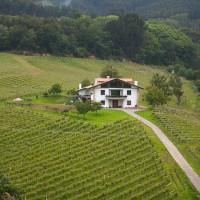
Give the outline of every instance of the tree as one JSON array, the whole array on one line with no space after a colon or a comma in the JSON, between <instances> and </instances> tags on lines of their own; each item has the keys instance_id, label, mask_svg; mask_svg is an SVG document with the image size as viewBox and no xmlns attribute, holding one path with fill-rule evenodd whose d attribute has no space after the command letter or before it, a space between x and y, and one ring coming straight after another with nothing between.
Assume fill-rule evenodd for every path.
<instances>
[{"instance_id":1,"label":"tree","mask_svg":"<svg viewBox=\"0 0 200 200\"><path fill-rule=\"evenodd\" d=\"M170 100L170 96L172 95L172 90L171 92L170 85L168 79L169 78L164 75L161 75L157 73L156 74L155 73L150 81L151 86L154 86L161 90L162 90L165 95L167 100Z\"/></svg>"},{"instance_id":2,"label":"tree","mask_svg":"<svg viewBox=\"0 0 200 200\"><path fill-rule=\"evenodd\" d=\"M144 100L150 105L154 108L157 106L163 105L167 103L167 100L165 95L163 91L164 90L158 89L158 88L154 86L151 86L147 88L147 92L144 95Z\"/></svg>"},{"instance_id":3,"label":"tree","mask_svg":"<svg viewBox=\"0 0 200 200\"><path fill-rule=\"evenodd\" d=\"M71 89L67 91L67 95L78 95L78 94L77 90L73 88L74 89Z\"/></svg>"},{"instance_id":4,"label":"tree","mask_svg":"<svg viewBox=\"0 0 200 200\"><path fill-rule=\"evenodd\" d=\"M107 78L107 76L110 76L112 78L119 78L120 77L117 70L114 66L110 65L107 65L102 71L100 76L102 77L100 78Z\"/></svg>"},{"instance_id":5,"label":"tree","mask_svg":"<svg viewBox=\"0 0 200 200\"><path fill-rule=\"evenodd\" d=\"M144 100L150 105L154 108L157 106L161 106L167 103L171 98L170 98L172 93L170 87L170 85L166 76L157 74L155 74L150 81L150 86L148 86L145 94L144 95Z\"/></svg>"},{"instance_id":6,"label":"tree","mask_svg":"<svg viewBox=\"0 0 200 200\"><path fill-rule=\"evenodd\" d=\"M78 100L78 94L77 90L75 90L74 88L70 90L68 90L66 94L67 94L67 103L70 104L76 104Z\"/></svg>"},{"instance_id":7,"label":"tree","mask_svg":"<svg viewBox=\"0 0 200 200\"><path fill-rule=\"evenodd\" d=\"M18 189L13 186L8 179L8 178L1 174L0 175L0 199L2 200L6 199L4 200L14 200L21 199L20 197L20 193Z\"/></svg>"},{"instance_id":8,"label":"tree","mask_svg":"<svg viewBox=\"0 0 200 200\"><path fill-rule=\"evenodd\" d=\"M86 79L84 79L81 83L83 88L84 87L91 85L91 84L90 80Z\"/></svg>"},{"instance_id":9,"label":"tree","mask_svg":"<svg viewBox=\"0 0 200 200\"><path fill-rule=\"evenodd\" d=\"M53 86L49 89L48 93L50 94L54 94L55 95L56 94L60 94L62 91L62 86L59 84L56 84L52 85Z\"/></svg>"},{"instance_id":10,"label":"tree","mask_svg":"<svg viewBox=\"0 0 200 200\"><path fill-rule=\"evenodd\" d=\"M84 117L85 119L85 115L87 114L87 112L91 111L91 103L90 102L86 102L84 103L80 102L75 105L77 106L75 106L78 113L78 114L82 114Z\"/></svg>"},{"instance_id":11,"label":"tree","mask_svg":"<svg viewBox=\"0 0 200 200\"><path fill-rule=\"evenodd\" d=\"M171 77L169 82L171 87L172 87L172 92L175 97L176 95L177 100L177 104L180 105L181 101L181 98L184 93L183 88L183 83L180 77L176 75Z\"/></svg>"},{"instance_id":12,"label":"tree","mask_svg":"<svg viewBox=\"0 0 200 200\"><path fill-rule=\"evenodd\" d=\"M143 43L144 35L146 27L145 26L144 20L137 15L135 14L127 14L125 15L120 16L118 20L113 20L107 23L105 29L110 35L110 40L112 41L113 47L112 49L116 52L117 49L117 55L115 56L123 56L123 55L128 58L133 60L138 52ZM120 55L121 50L122 51L122 55Z\"/></svg>"},{"instance_id":13,"label":"tree","mask_svg":"<svg viewBox=\"0 0 200 200\"><path fill-rule=\"evenodd\" d=\"M91 111L96 112L96 115L98 110L101 110L102 107L100 102L93 102L91 106Z\"/></svg>"}]
</instances>

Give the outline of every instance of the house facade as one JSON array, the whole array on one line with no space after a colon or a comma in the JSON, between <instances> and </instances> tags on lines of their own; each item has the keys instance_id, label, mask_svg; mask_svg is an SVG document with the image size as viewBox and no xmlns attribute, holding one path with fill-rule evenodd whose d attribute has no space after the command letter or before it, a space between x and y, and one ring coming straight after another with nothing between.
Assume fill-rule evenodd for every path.
<instances>
[{"instance_id":1,"label":"house facade","mask_svg":"<svg viewBox=\"0 0 200 200\"><path fill-rule=\"evenodd\" d=\"M95 84L85 87L82 88L81 84L79 84L79 91L78 89L79 97L84 101L89 100L97 102L100 102L104 108L137 108L138 106L139 94L139 89L144 89L140 87L139 87L136 80L133 85L133 79L123 78L112 78L108 77L106 78L96 78L95 80Z\"/></svg>"}]
</instances>

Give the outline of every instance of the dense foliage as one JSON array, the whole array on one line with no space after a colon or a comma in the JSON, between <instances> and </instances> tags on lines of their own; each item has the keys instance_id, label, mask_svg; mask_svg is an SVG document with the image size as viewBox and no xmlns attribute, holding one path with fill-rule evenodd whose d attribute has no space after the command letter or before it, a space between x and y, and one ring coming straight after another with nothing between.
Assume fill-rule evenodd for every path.
<instances>
[{"instance_id":1,"label":"dense foliage","mask_svg":"<svg viewBox=\"0 0 200 200\"><path fill-rule=\"evenodd\" d=\"M60 94L62 91L62 86L59 84L56 84L52 85L52 86L48 91L49 94L55 94L53 95L57 94Z\"/></svg>"},{"instance_id":2,"label":"dense foliage","mask_svg":"<svg viewBox=\"0 0 200 200\"><path fill-rule=\"evenodd\" d=\"M172 93L168 79L169 78L163 75L160 75L156 73L152 78L150 81L150 85L146 88L146 91L143 96L144 96L144 100L150 105L154 108L157 106L161 106L165 104L170 100Z\"/></svg>"},{"instance_id":3,"label":"dense foliage","mask_svg":"<svg viewBox=\"0 0 200 200\"><path fill-rule=\"evenodd\" d=\"M48 53L56 55L83 57L96 57L102 59L127 59L141 63L161 65L172 65L172 67L178 74L193 80L199 80L199 66L200 60L198 57L198 48L189 37L182 32L176 29L159 22L152 20L145 21L141 18L134 14L127 14L119 17L115 16L99 17L93 18L84 15L77 18L70 18L66 17L56 18L43 18L27 16L12 16L0 15L0 51L14 51L26 54L41 53Z\"/></svg>"},{"instance_id":4,"label":"dense foliage","mask_svg":"<svg viewBox=\"0 0 200 200\"><path fill-rule=\"evenodd\" d=\"M104 68L103 69L100 75L101 78L107 78L109 76L111 78L119 78L120 76L118 71L115 67L111 65L108 65Z\"/></svg>"},{"instance_id":5,"label":"dense foliage","mask_svg":"<svg viewBox=\"0 0 200 200\"><path fill-rule=\"evenodd\" d=\"M0 200L16 200L21 199L20 196L19 190L12 185L8 179L8 178L1 174L0 175Z\"/></svg>"},{"instance_id":6,"label":"dense foliage","mask_svg":"<svg viewBox=\"0 0 200 200\"><path fill-rule=\"evenodd\" d=\"M42 17L58 17L65 16L74 17L78 15L79 15L78 12L66 6L58 7L60 6L52 6L50 5L46 6L40 3L38 2L40 1L35 0L35 4L33 0L0 0L0 14L13 15L28 15Z\"/></svg>"},{"instance_id":7,"label":"dense foliage","mask_svg":"<svg viewBox=\"0 0 200 200\"><path fill-rule=\"evenodd\" d=\"M164 0L166 1L160 0L128 0L130 1L124 0L95 0L97 1L91 0L72 0L72 4L71 2L72 7L76 8L89 13L102 14L117 13L115 12L119 13L121 9L122 10L127 13L128 12L134 12L146 17L152 17L156 18L161 17L168 17L176 14L185 13L190 13L191 16L195 17L199 16L200 2L199 0L189 0L191 1L183 0Z\"/></svg>"}]
</instances>

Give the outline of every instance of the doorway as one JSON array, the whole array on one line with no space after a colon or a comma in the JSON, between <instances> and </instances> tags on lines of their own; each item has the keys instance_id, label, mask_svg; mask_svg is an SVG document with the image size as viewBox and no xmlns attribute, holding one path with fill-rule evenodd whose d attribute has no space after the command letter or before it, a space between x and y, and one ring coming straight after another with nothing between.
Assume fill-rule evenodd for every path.
<instances>
[{"instance_id":1,"label":"doorway","mask_svg":"<svg viewBox=\"0 0 200 200\"><path fill-rule=\"evenodd\" d=\"M118 108L118 100L113 100L113 108Z\"/></svg>"}]
</instances>

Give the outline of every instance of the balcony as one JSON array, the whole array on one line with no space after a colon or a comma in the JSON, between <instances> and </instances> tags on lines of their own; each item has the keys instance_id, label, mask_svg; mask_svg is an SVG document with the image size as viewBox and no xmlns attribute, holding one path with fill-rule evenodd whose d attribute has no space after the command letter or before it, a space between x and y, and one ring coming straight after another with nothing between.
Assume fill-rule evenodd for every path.
<instances>
[{"instance_id":1,"label":"balcony","mask_svg":"<svg viewBox=\"0 0 200 200\"><path fill-rule=\"evenodd\" d=\"M123 99L127 98L127 96L117 95L106 95L106 98L111 99Z\"/></svg>"}]
</instances>

